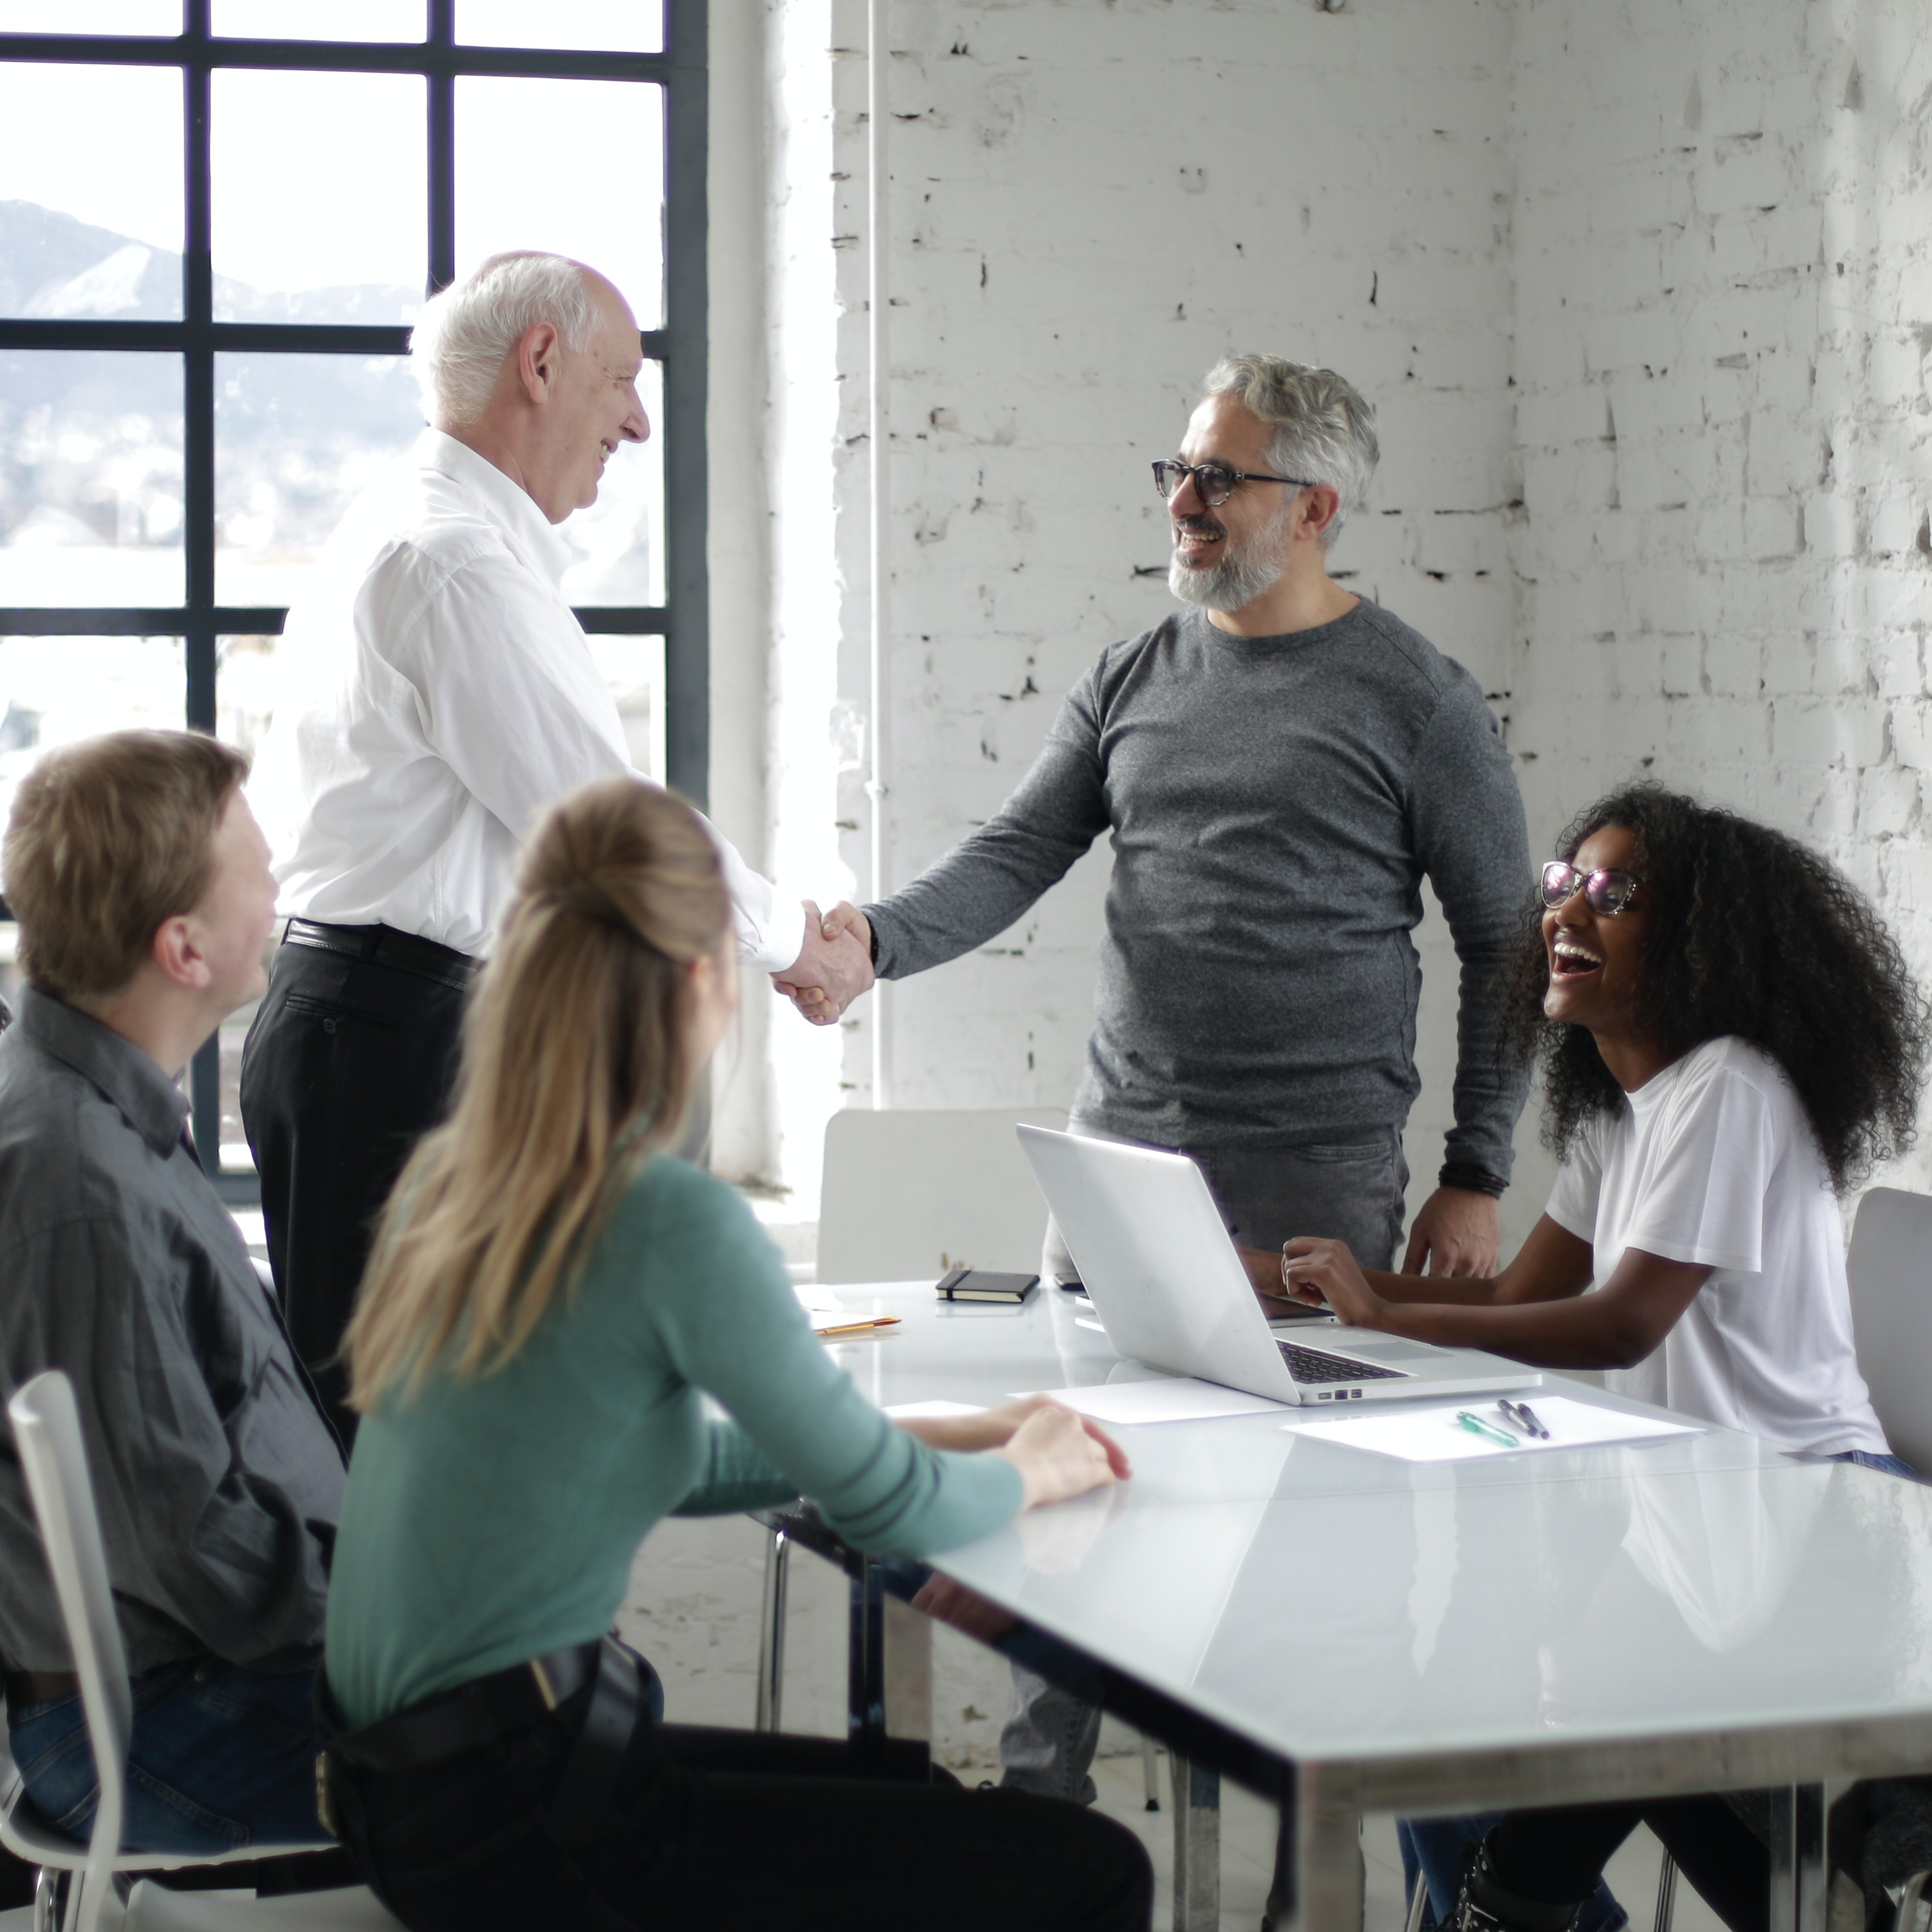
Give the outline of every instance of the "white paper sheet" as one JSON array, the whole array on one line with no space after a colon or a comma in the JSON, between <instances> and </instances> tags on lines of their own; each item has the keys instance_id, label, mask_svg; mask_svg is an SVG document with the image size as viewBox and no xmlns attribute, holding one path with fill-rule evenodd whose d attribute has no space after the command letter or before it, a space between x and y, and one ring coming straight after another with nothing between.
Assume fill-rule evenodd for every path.
<instances>
[{"instance_id":1,"label":"white paper sheet","mask_svg":"<svg viewBox=\"0 0 1932 1932\"><path fill-rule=\"evenodd\" d=\"M983 1413L985 1406L937 1399L930 1400L889 1406L882 1412L893 1420L908 1419L946 1418Z\"/></svg>"},{"instance_id":2,"label":"white paper sheet","mask_svg":"<svg viewBox=\"0 0 1932 1932\"><path fill-rule=\"evenodd\" d=\"M1184 1377L1090 1385L1045 1391L1055 1401L1100 1421L1124 1425L1204 1420L1283 1410L1286 1405L1195 1378Z\"/></svg>"},{"instance_id":3,"label":"white paper sheet","mask_svg":"<svg viewBox=\"0 0 1932 1932\"><path fill-rule=\"evenodd\" d=\"M1535 1416L1550 1432L1550 1441L1533 1438L1503 1417L1494 1400L1471 1397L1442 1405L1394 1408L1340 1419L1298 1420L1284 1425L1289 1432L1411 1462L1438 1462L1523 1454L1528 1452L1628 1442L1700 1432L1696 1425L1634 1414L1553 1395L1536 1396L1531 1406ZM1514 1449L1466 1430L1455 1420L1462 1410L1520 1438Z\"/></svg>"}]
</instances>

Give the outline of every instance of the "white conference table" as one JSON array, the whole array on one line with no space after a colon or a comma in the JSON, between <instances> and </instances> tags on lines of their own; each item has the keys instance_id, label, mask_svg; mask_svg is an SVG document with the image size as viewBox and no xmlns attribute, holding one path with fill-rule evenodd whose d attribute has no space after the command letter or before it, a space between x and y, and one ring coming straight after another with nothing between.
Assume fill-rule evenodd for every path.
<instances>
[{"instance_id":1,"label":"white conference table","mask_svg":"<svg viewBox=\"0 0 1932 1932\"><path fill-rule=\"evenodd\" d=\"M1791 1786L1776 1856L1773 1932L1822 1932L1822 1780L1932 1771L1932 1490L1846 1465L1794 1463L1753 1438L1717 1430L1646 1444L1418 1466L1287 1433L1276 1414L1118 1430L1136 1469L1130 1482L1040 1512L939 1558L934 1567L1058 1646L1106 1705L1201 1764L1280 1799L1292 1820L1294 1923L1308 1932L1356 1932L1361 1905L1356 1828L1364 1810L1445 1812L1704 1790ZM901 1316L897 1329L828 1346L847 1373L882 1406L940 1399L991 1404L1013 1392L1144 1377L1113 1352L1084 1299L1041 1288L1022 1308L940 1304L922 1282L826 1288L848 1310Z\"/></svg>"}]
</instances>

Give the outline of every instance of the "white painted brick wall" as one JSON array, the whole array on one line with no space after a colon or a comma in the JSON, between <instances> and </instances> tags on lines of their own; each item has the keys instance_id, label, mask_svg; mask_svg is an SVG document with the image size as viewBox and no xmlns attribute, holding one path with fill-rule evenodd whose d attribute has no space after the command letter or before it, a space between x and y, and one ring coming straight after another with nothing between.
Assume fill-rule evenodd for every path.
<instances>
[{"instance_id":1,"label":"white painted brick wall","mask_svg":"<svg viewBox=\"0 0 1932 1932\"><path fill-rule=\"evenodd\" d=\"M893 233L894 879L903 882L997 806L1028 763L1061 694L1101 647L1160 615L1165 522L1144 466L1175 443L1200 374L1227 346L1271 348L1343 369L1379 406L1385 458L1371 502L1336 550L1336 567L1471 667L1504 716L1539 847L1586 801L1638 770L1697 790L1816 842L1878 899L1920 972L1932 980L1932 879L1922 795L1932 764L1932 469L1925 358L1932 343L1932 47L1922 0L1354 0L1332 15L1303 0L892 0ZM769 389L772 709L721 687L713 704L764 765L772 862L820 890L865 886L866 558L863 70L859 0L767 0ZM895 1100L910 1106L1065 1102L1080 1066L1106 864L1096 854L995 946L894 991ZM682 1525L646 1549L637 1598L718 1714L748 1715L755 1549L716 1558ZM770 1137L739 1138L810 1202L826 1112L868 1096L870 1006L859 1008L841 1046L776 1015ZM1438 1162L1453 1060L1453 964L1435 919L1422 934L1426 980L1411 1160L1424 1186ZM1533 1113L1523 1124L1505 1229L1520 1238L1547 1186ZM839 1676L836 1608L828 1652L800 1670L830 1726ZM962 1744L985 1761L994 1692L960 1695ZM1881 1178L1932 1186L1932 1150Z\"/></svg>"},{"instance_id":2,"label":"white painted brick wall","mask_svg":"<svg viewBox=\"0 0 1932 1932\"><path fill-rule=\"evenodd\" d=\"M1932 318L1932 178L1926 148L1932 52L1916 0L1806 5L1798 0L1553 0L1519 13L1512 93L1516 364L1525 513L1510 541L1519 599L1514 734L1534 834L1546 841L1571 810L1635 771L1703 793L1817 843L1877 898L1920 972L1932 980L1932 906L1925 903L1921 780L1929 758L1924 642L1932 605L1926 350ZM1932 1170L1922 1152L1882 1178L1924 1186Z\"/></svg>"},{"instance_id":3,"label":"white painted brick wall","mask_svg":"<svg viewBox=\"0 0 1932 1932\"><path fill-rule=\"evenodd\" d=\"M892 880L902 884L998 807L1036 750L1060 697L1100 648L1166 610L1164 520L1144 465L1175 442L1201 370L1228 346L1269 346L1343 368L1378 404L1385 455L1372 500L1337 548L1336 567L1471 666L1505 718L1539 844L1587 796L1637 769L1693 785L1817 838L1899 918L1916 957L1932 967L1932 930L1917 926L1918 783L1928 740L1922 651L1932 567L1927 486L1928 56L1916 0L1354 0L1339 14L1277 0L1068 0L1024 5L892 0ZM866 890L865 78L860 0L803 0L771 13L785 67L822 89L823 122L778 172L783 314L836 298L837 314L806 350L779 328L778 612L774 852ZM892 992L892 1100L907 1106L1064 1103L1080 1066L1107 856L1099 851L993 947ZM848 1022L842 1071L781 1016L777 1164L808 1202L826 1108L869 1099L872 1004ZM1436 921L1421 934L1426 979L1412 1165L1433 1174L1453 1064L1451 962ZM1526 1228L1547 1174L1529 1119L1509 1222Z\"/></svg>"},{"instance_id":4,"label":"white painted brick wall","mask_svg":"<svg viewBox=\"0 0 1932 1932\"><path fill-rule=\"evenodd\" d=\"M1336 14L1258 0L1203 9L1160 4L937 6L894 0L892 18L893 713L892 879L902 884L998 807L1034 754L1061 696L1105 644L1146 628L1166 610L1166 521L1146 466L1176 444L1202 373L1228 346L1264 347L1342 368L1376 399L1388 456L1372 500L1341 541L1334 564L1502 691L1516 633L1506 531L1519 488L1510 428L1508 125L1510 9L1488 0L1450 7L1410 0ZM906 1106L1066 1104L1082 1060L1107 856L1100 850L993 946L890 994L893 1102ZM841 420L835 448L847 626L839 691L862 707L865 688L865 262L839 250ZM837 62L838 233L865 232L864 64ZM848 1024L844 1078L855 1102L869 1098L872 1006ZM1418 1114L1416 1166L1433 1175L1447 1104L1433 1097ZM1436 998L1423 1053L1444 1093L1453 1055ZM857 766L845 772L837 816L863 828L868 809ZM862 45L862 10L841 0L833 16L838 45ZM846 835L845 863L864 881L866 836ZM1432 994L1443 992L1442 947L1426 943ZM788 1144L788 1179L810 1150Z\"/></svg>"}]
</instances>

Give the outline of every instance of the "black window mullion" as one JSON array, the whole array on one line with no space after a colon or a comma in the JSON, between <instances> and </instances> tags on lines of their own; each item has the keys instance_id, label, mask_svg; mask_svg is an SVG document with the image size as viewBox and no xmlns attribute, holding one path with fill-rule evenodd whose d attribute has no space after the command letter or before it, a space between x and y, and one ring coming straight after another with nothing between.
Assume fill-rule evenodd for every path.
<instances>
[{"instance_id":1,"label":"black window mullion","mask_svg":"<svg viewBox=\"0 0 1932 1932\"><path fill-rule=\"evenodd\" d=\"M212 344L212 203L209 115L211 74L206 57L208 0L188 0L184 68L185 148L184 273L184 479L188 681L186 716L189 727L211 731L214 728L214 350Z\"/></svg>"},{"instance_id":2,"label":"black window mullion","mask_svg":"<svg viewBox=\"0 0 1932 1932\"><path fill-rule=\"evenodd\" d=\"M428 74L428 292L432 295L453 283L455 273L454 69L450 57L453 51L454 0L428 0L428 39L431 50L444 56Z\"/></svg>"},{"instance_id":3,"label":"black window mullion","mask_svg":"<svg viewBox=\"0 0 1932 1932\"><path fill-rule=\"evenodd\" d=\"M214 608L214 352L208 332L212 322L211 178L209 128L211 75L207 58L208 0L188 0L184 11L184 66L185 152L184 273L184 477L185 593L186 722L189 728L213 732L216 722ZM205 1171L217 1175L220 1168L220 1075L218 1033L196 1052L189 1081L194 1142Z\"/></svg>"},{"instance_id":4,"label":"black window mullion","mask_svg":"<svg viewBox=\"0 0 1932 1932\"><path fill-rule=\"evenodd\" d=\"M706 477L706 0L665 0L666 52L653 56L458 46L453 0L424 0L426 38L419 46L214 40L208 0L184 0L178 38L0 34L0 61L178 66L184 93L183 317L180 323L0 318L0 350L112 350L181 356L183 380L184 603L178 608L22 608L0 610L0 632L49 637L182 635L186 654L185 722L212 732L218 717L218 638L280 632L284 610L216 604L215 382L217 356L224 351L374 356L406 353L406 326L217 323L213 320L209 100L215 67L422 73L427 81L427 286L432 293L453 281L455 268L454 80L460 75L622 80L663 86L665 97L665 327L642 334L644 354L677 373L664 386L666 602L663 606L598 607L576 613L592 634L665 637L668 776L700 806L708 794L709 680ZM220 1176L220 1103L219 1045L213 1040L196 1056L189 1079L196 1144L227 1199L255 1199L253 1176Z\"/></svg>"}]
</instances>

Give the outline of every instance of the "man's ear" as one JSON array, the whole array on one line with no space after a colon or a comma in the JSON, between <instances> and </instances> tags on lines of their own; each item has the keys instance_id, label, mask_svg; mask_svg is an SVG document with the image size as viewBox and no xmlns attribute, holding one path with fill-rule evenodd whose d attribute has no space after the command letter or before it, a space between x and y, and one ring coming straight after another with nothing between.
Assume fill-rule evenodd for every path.
<instances>
[{"instance_id":1,"label":"man's ear","mask_svg":"<svg viewBox=\"0 0 1932 1932\"><path fill-rule=\"evenodd\" d=\"M519 340L514 352L518 380L528 400L540 407L553 394L560 362L561 343L558 331L552 323L544 321L533 325Z\"/></svg>"},{"instance_id":2,"label":"man's ear","mask_svg":"<svg viewBox=\"0 0 1932 1932\"><path fill-rule=\"evenodd\" d=\"M1340 508L1339 492L1330 485L1318 484L1312 487L1304 496L1297 518L1294 535L1298 538L1318 539L1333 523Z\"/></svg>"},{"instance_id":3,"label":"man's ear","mask_svg":"<svg viewBox=\"0 0 1932 1932\"><path fill-rule=\"evenodd\" d=\"M178 914L166 920L157 928L151 945L150 960L169 982L188 990L204 990L211 980L212 968L200 943L200 934L192 914Z\"/></svg>"}]
</instances>

